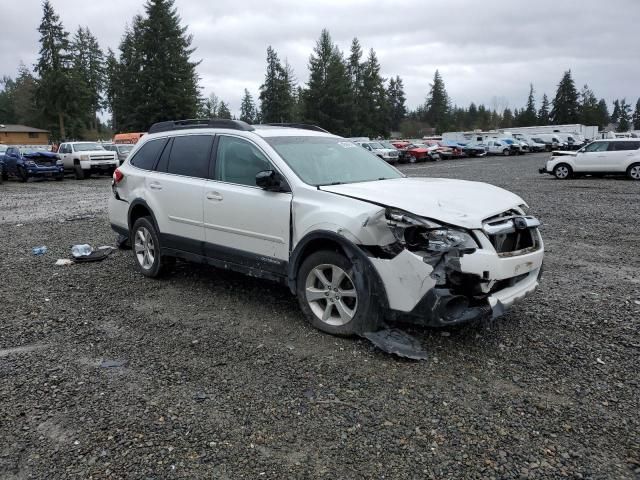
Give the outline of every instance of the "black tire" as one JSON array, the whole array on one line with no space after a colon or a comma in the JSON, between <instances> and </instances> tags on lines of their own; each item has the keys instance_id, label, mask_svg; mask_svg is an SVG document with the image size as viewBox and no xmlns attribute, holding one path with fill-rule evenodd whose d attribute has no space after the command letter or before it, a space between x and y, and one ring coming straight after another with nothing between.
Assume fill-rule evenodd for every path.
<instances>
[{"instance_id":1,"label":"black tire","mask_svg":"<svg viewBox=\"0 0 640 480\"><path fill-rule=\"evenodd\" d=\"M64 179L64 175L60 175L55 177L55 181L63 181Z\"/></svg>"},{"instance_id":2,"label":"black tire","mask_svg":"<svg viewBox=\"0 0 640 480\"><path fill-rule=\"evenodd\" d=\"M2 180L5 181L9 180L8 179L8 172L5 170L3 170L1 175L0 175Z\"/></svg>"},{"instance_id":3,"label":"black tire","mask_svg":"<svg viewBox=\"0 0 640 480\"><path fill-rule=\"evenodd\" d=\"M18 167L17 170L17 176L20 182L25 183L28 181L28 175L26 171L25 171L23 167Z\"/></svg>"},{"instance_id":4,"label":"black tire","mask_svg":"<svg viewBox=\"0 0 640 480\"><path fill-rule=\"evenodd\" d=\"M369 331L375 331L381 324L381 309L376 299L374 282L363 268L360 262L355 265L344 255L335 251L321 250L311 254L303 261L298 271L297 278L296 292L301 309L310 323L316 328L324 332L335 335L348 336ZM321 282L312 272L319 267L328 267L335 266L342 270L346 275L338 286ZM327 307L332 315L342 317L336 321L345 322L337 325L331 318L324 322L314 311L319 312L327 311ZM313 302L309 301L307 297L307 287L324 296ZM352 319L345 321L342 316L338 303L344 311L345 305L352 313ZM356 299L343 293L355 291ZM334 281L332 273L332 278L323 277L330 282Z\"/></svg>"},{"instance_id":5,"label":"black tire","mask_svg":"<svg viewBox=\"0 0 640 480\"><path fill-rule=\"evenodd\" d=\"M634 163L629 166L626 173L627 173L628 178L632 180L639 181L640 179L640 163Z\"/></svg>"},{"instance_id":6,"label":"black tire","mask_svg":"<svg viewBox=\"0 0 640 480\"><path fill-rule=\"evenodd\" d=\"M81 164L77 164L75 165L74 166L74 172L76 180L81 180L85 179L85 172L80 165Z\"/></svg>"},{"instance_id":7,"label":"black tire","mask_svg":"<svg viewBox=\"0 0 640 480\"><path fill-rule=\"evenodd\" d=\"M560 163L553 168L553 173L556 178L560 180L565 180L571 178L573 174L573 170L568 164L564 163Z\"/></svg>"},{"instance_id":8,"label":"black tire","mask_svg":"<svg viewBox=\"0 0 640 480\"><path fill-rule=\"evenodd\" d=\"M503 152L502 152L504 156L510 156L511 153L509 149L504 149Z\"/></svg>"},{"instance_id":9,"label":"black tire","mask_svg":"<svg viewBox=\"0 0 640 480\"><path fill-rule=\"evenodd\" d=\"M161 248L158 234L155 225L150 217L143 217L136 220L132 228L130 235L130 241L136 269L145 276L152 278L160 276L163 270L164 264L161 254ZM152 244L145 244L153 250L153 260L146 265L144 264L145 252L141 252L138 247L144 248L145 243L142 238L146 238L149 234L151 239ZM149 256L145 257L150 260Z\"/></svg>"}]
</instances>

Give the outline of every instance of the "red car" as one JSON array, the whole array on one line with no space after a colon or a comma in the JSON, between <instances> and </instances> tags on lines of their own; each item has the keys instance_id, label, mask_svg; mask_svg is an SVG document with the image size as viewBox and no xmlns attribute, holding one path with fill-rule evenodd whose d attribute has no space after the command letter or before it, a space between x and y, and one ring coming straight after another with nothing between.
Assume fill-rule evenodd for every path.
<instances>
[{"instance_id":1,"label":"red car","mask_svg":"<svg viewBox=\"0 0 640 480\"><path fill-rule=\"evenodd\" d=\"M435 148L431 146L423 144L413 144L411 143L401 150L400 162L409 163L421 162L429 160L436 161L440 159L440 156Z\"/></svg>"}]
</instances>

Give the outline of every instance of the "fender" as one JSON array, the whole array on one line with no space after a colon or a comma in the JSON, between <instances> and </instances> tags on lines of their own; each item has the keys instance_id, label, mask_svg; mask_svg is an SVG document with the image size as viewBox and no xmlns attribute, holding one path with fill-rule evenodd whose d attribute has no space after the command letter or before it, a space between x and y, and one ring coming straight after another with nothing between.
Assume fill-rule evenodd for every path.
<instances>
[{"instance_id":1,"label":"fender","mask_svg":"<svg viewBox=\"0 0 640 480\"><path fill-rule=\"evenodd\" d=\"M388 310L388 301L385 288L379 275L373 264L365 253L360 247L343 236L331 231L319 230L308 234L300 240L291 254L288 267L287 282L292 293L296 294L297 273L300 265L303 260L303 254L307 246L312 242L318 240L329 240L335 242L340 246L344 253L356 266L361 265L362 269L356 269L356 272L369 275L375 288L373 295L377 296L381 307Z\"/></svg>"},{"instance_id":2,"label":"fender","mask_svg":"<svg viewBox=\"0 0 640 480\"><path fill-rule=\"evenodd\" d=\"M153 211L149 206L146 201L140 198L136 198L130 203L129 208L127 215L127 221L130 232L133 226L131 223L131 215L132 211L137 205L141 205L145 207L151 214L156 229L158 229L158 223L156 219L155 215ZM157 234L160 234L159 229Z\"/></svg>"}]
</instances>

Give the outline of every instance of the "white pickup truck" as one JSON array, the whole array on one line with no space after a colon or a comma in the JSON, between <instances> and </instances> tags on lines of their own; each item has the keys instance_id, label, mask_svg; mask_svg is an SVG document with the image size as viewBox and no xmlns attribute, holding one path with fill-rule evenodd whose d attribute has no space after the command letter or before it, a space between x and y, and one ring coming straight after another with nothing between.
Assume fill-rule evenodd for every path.
<instances>
[{"instance_id":1,"label":"white pickup truck","mask_svg":"<svg viewBox=\"0 0 640 480\"><path fill-rule=\"evenodd\" d=\"M103 173L111 175L119 165L119 161L116 152L108 151L103 148L101 144L94 142L69 142L60 144L58 151L58 155L63 161L65 171L75 173L76 179L89 179L92 173Z\"/></svg>"}]
</instances>

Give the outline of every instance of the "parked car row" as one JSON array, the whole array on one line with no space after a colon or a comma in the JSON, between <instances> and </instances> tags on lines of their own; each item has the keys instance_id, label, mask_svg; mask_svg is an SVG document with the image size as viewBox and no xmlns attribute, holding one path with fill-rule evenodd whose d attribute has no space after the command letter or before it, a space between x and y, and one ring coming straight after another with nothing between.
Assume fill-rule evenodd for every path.
<instances>
[{"instance_id":1,"label":"parked car row","mask_svg":"<svg viewBox=\"0 0 640 480\"><path fill-rule=\"evenodd\" d=\"M133 145L121 145L103 144L96 142L65 142L54 148L47 146L26 146L0 145L0 176L4 181L13 176L24 183L31 178L53 178L59 181L63 180L65 173L73 173L77 179L89 179L91 175L100 173L112 175L117 167L124 162Z\"/></svg>"}]
</instances>

